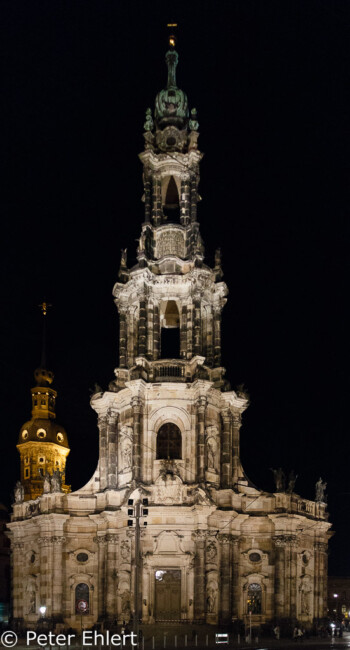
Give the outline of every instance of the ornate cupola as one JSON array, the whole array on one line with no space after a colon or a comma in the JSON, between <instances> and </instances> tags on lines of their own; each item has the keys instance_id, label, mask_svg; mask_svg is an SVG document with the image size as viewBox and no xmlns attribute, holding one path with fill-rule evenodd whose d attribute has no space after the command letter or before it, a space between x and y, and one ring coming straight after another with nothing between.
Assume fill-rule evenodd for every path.
<instances>
[{"instance_id":1,"label":"ornate cupola","mask_svg":"<svg viewBox=\"0 0 350 650\"><path fill-rule=\"evenodd\" d=\"M214 269L204 264L204 249L197 216L199 173L199 165L203 155L198 149L198 130L197 111L193 108L189 113L187 96L176 84L176 68L178 61L174 40L170 39L170 48L165 57L168 71L167 86L156 95L154 112L147 108L144 129L145 148L140 157L143 167L145 217L137 251L137 265L130 269L127 265L127 251L123 250L118 281L113 290L120 317L120 358L113 390L123 388L127 380L139 378L153 382L173 378L177 381L190 382L197 378L213 381L215 388L227 388L221 363L221 311L226 301L227 287L222 281L220 250L216 252Z\"/></svg>"},{"instance_id":2,"label":"ornate cupola","mask_svg":"<svg viewBox=\"0 0 350 650\"><path fill-rule=\"evenodd\" d=\"M70 451L66 431L56 420L55 406L56 404L57 392L51 387L54 377L53 373L41 366L34 373L36 384L31 390L32 400L32 418L21 427L17 447L20 454L21 474L21 482L24 489L24 500L35 499L43 493L45 476L50 479L55 472L59 479L62 491L69 492L71 488L65 484L65 473L66 459ZM45 356L43 352L41 365L44 366ZM44 318L47 312L43 310ZM45 320L44 322L44 334L45 332Z\"/></svg>"}]
</instances>

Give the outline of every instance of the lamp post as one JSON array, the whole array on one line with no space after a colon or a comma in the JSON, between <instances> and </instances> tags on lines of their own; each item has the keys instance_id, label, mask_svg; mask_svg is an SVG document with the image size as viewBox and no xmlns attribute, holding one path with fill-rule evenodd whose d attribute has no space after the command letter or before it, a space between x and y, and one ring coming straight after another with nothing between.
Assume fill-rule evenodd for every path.
<instances>
[{"instance_id":1,"label":"lamp post","mask_svg":"<svg viewBox=\"0 0 350 650\"><path fill-rule=\"evenodd\" d=\"M47 610L46 606L40 606L39 609L40 615L41 613L41 618L44 618L46 613L46 608Z\"/></svg>"}]
</instances>

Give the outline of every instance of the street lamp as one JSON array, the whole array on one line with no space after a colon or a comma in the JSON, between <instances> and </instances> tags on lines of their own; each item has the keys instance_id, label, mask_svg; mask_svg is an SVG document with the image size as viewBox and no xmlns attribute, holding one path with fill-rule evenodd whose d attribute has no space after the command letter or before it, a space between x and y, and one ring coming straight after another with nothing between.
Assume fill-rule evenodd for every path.
<instances>
[{"instance_id":1,"label":"street lamp","mask_svg":"<svg viewBox=\"0 0 350 650\"><path fill-rule=\"evenodd\" d=\"M40 606L39 609L41 616L44 617L46 612L46 608L47 610L46 606Z\"/></svg>"},{"instance_id":2,"label":"street lamp","mask_svg":"<svg viewBox=\"0 0 350 650\"><path fill-rule=\"evenodd\" d=\"M140 557L140 518L144 518L148 516L148 498L142 498L142 507L139 499L134 503L133 499L128 499L128 508L127 515L132 518L127 520L128 527L133 527L135 522L135 569L134 592L134 613L133 628L137 643L139 643L139 629L140 607L139 599ZM147 526L147 521L144 520L142 525Z\"/></svg>"}]
</instances>

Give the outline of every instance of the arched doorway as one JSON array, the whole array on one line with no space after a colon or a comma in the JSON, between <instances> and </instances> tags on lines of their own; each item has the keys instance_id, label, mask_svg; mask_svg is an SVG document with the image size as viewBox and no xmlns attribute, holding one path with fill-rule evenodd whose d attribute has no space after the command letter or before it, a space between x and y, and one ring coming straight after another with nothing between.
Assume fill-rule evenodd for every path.
<instances>
[{"instance_id":1,"label":"arched doorway","mask_svg":"<svg viewBox=\"0 0 350 650\"><path fill-rule=\"evenodd\" d=\"M171 569L159 569L155 571L155 621L170 621L181 620L181 570Z\"/></svg>"}]
</instances>

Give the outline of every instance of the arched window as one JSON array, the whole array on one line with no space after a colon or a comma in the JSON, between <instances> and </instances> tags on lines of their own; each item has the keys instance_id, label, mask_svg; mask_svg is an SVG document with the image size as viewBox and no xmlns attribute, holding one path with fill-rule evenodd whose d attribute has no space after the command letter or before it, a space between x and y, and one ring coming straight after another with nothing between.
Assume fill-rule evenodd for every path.
<instances>
[{"instance_id":1,"label":"arched window","mask_svg":"<svg viewBox=\"0 0 350 650\"><path fill-rule=\"evenodd\" d=\"M248 613L250 612L257 615L261 614L262 610L262 591L261 586L257 583L251 583L248 588L248 602L247 600L248 608Z\"/></svg>"},{"instance_id":2,"label":"arched window","mask_svg":"<svg viewBox=\"0 0 350 650\"><path fill-rule=\"evenodd\" d=\"M75 611L79 614L85 614L89 613L89 586L84 583L78 583L75 589Z\"/></svg>"},{"instance_id":3,"label":"arched window","mask_svg":"<svg viewBox=\"0 0 350 650\"><path fill-rule=\"evenodd\" d=\"M156 459L182 459L182 438L180 429L174 424L168 422L161 426L157 435L157 450Z\"/></svg>"}]
</instances>

